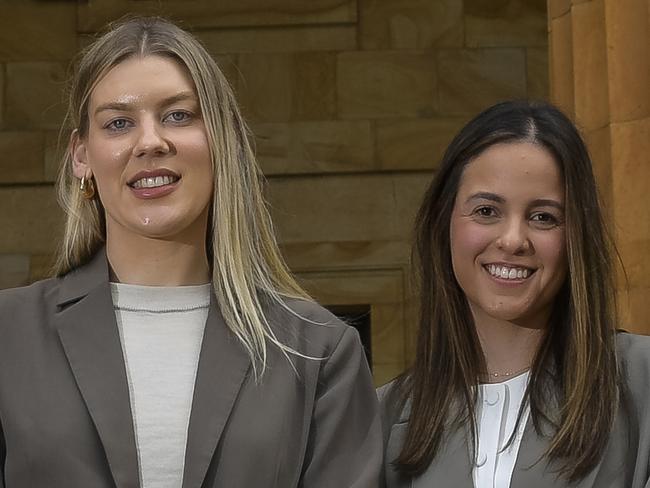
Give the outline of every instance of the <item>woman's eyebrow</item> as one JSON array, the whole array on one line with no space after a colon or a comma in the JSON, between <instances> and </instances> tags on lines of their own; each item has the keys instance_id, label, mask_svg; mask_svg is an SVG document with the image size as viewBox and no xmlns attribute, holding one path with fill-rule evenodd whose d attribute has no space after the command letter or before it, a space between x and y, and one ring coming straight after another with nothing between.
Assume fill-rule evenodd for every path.
<instances>
[{"instance_id":1,"label":"woman's eyebrow","mask_svg":"<svg viewBox=\"0 0 650 488\"><path fill-rule=\"evenodd\" d=\"M471 195L466 199L465 204L473 200L477 200L479 199L492 201L496 203L504 203L505 199L499 195L489 192L478 192Z\"/></svg>"},{"instance_id":2,"label":"woman's eyebrow","mask_svg":"<svg viewBox=\"0 0 650 488\"><path fill-rule=\"evenodd\" d=\"M174 104L178 102L190 100L195 102L197 99L196 95L191 91L184 91L177 94L167 98L163 99L158 105L162 107L167 106Z\"/></svg>"},{"instance_id":3,"label":"woman's eyebrow","mask_svg":"<svg viewBox=\"0 0 650 488\"><path fill-rule=\"evenodd\" d=\"M115 101L99 105L95 110L95 115L103 111L132 111L137 103L135 102L125 102ZM196 95L191 91L183 91L162 100L158 103L158 107L165 107L181 101L191 100L196 102Z\"/></svg>"},{"instance_id":4,"label":"woman's eyebrow","mask_svg":"<svg viewBox=\"0 0 650 488\"><path fill-rule=\"evenodd\" d=\"M536 199L531 202L531 206L533 207L546 206L554 207L558 209L563 211L564 209L564 205L558 201L551 199Z\"/></svg>"}]
</instances>

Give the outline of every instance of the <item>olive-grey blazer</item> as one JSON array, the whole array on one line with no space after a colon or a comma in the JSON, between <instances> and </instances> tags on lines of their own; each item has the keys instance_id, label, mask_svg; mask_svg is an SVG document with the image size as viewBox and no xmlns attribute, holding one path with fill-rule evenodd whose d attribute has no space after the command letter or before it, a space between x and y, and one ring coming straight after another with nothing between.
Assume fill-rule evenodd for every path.
<instances>
[{"instance_id":1,"label":"olive-grey blazer","mask_svg":"<svg viewBox=\"0 0 650 488\"><path fill-rule=\"evenodd\" d=\"M605 452L595 469L581 481L572 485L557 476L557 466L547 462L542 456L548 446L550 431L541 436L535 432L530 419L526 425L512 477L510 488L650 488L650 337L619 333L617 337L617 344L626 400L621 403ZM472 466L466 433L460 429L452 432L438 455L426 471L420 476L412 479L399 476L390 463L398 456L405 438L409 417L409 402L399 413L393 405L389 393L392 382L379 389L385 448L385 465L380 486L384 488L473 488Z\"/></svg>"},{"instance_id":2,"label":"olive-grey blazer","mask_svg":"<svg viewBox=\"0 0 650 488\"><path fill-rule=\"evenodd\" d=\"M313 303L297 301L286 302L294 312L271 306L268 317L279 340L305 354L322 360L293 357L296 372L275 346L270 346L266 374L256 383L248 355L225 324L213 299L209 311L199 362L189 426L182 488L291 488L377 488L382 456L381 430L377 401L366 360L356 331ZM0 488L134 488L140 486L137 453L124 360L111 297L105 252L100 252L90 263L60 278L41 281L29 287L0 291Z\"/></svg>"}]
</instances>

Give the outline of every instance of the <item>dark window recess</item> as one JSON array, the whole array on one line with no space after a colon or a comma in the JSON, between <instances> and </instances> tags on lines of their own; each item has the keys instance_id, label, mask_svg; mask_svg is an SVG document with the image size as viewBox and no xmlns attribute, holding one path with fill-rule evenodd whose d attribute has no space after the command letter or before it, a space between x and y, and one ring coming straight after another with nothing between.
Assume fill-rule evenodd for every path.
<instances>
[{"instance_id":1,"label":"dark window recess","mask_svg":"<svg viewBox=\"0 0 650 488\"><path fill-rule=\"evenodd\" d=\"M343 321L348 324L356 328L359 333L365 352L368 363L372 369L371 333L371 309L370 305L327 305L326 308Z\"/></svg>"}]
</instances>

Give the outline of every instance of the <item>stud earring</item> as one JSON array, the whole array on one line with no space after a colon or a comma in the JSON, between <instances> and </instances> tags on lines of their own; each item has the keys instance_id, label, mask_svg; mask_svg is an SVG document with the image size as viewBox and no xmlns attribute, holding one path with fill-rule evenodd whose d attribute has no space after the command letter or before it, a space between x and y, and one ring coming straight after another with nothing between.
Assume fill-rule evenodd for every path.
<instances>
[{"instance_id":1,"label":"stud earring","mask_svg":"<svg viewBox=\"0 0 650 488\"><path fill-rule=\"evenodd\" d=\"M94 183L92 177L87 179L85 175L81 179L80 186L79 188L82 194L85 199L90 200L95 196L95 188Z\"/></svg>"}]
</instances>

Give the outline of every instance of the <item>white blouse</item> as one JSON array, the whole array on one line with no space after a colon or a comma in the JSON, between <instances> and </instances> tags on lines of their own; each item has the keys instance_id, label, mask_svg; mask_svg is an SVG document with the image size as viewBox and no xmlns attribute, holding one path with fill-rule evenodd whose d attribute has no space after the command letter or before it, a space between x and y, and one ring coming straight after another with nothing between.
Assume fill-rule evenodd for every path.
<instances>
[{"instance_id":1,"label":"white blouse","mask_svg":"<svg viewBox=\"0 0 650 488\"><path fill-rule=\"evenodd\" d=\"M526 372L501 383L481 384L479 388L479 404L477 409L478 423L478 446L473 471L474 488L504 488L509 487L529 411L526 407L512 443L504 450L514 430L519 411L525 392L530 374Z\"/></svg>"}]
</instances>

